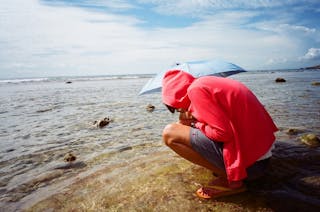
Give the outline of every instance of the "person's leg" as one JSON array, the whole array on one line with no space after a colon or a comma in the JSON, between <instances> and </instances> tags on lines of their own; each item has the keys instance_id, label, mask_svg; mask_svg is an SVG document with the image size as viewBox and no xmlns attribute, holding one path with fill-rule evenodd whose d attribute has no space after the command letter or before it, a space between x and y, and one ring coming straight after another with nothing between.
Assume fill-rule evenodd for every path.
<instances>
[{"instance_id":1,"label":"person's leg","mask_svg":"<svg viewBox=\"0 0 320 212\"><path fill-rule=\"evenodd\" d=\"M163 139L166 145L182 157L190 161L191 162L206 168L210 170L221 177L226 178L226 175L225 170L223 170L214 165L207 160L201 155L192 148L190 141L190 129L192 129L188 126L177 123L173 123L166 126L163 131Z\"/></svg>"},{"instance_id":2,"label":"person's leg","mask_svg":"<svg viewBox=\"0 0 320 212\"><path fill-rule=\"evenodd\" d=\"M211 170L215 174L219 177L209 184L209 187L202 187L198 189L196 193L200 197L205 198L209 198L223 196L242 192L246 189L243 186L242 181L232 182L228 182L225 170L220 168L212 163L199 153L193 149L191 142L190 133L191 127L177 123L173 123L166 126L163 131L163 139L166 145L169 147L179 155L184 158L191 162Z\"/></svg>"}]
</instances>

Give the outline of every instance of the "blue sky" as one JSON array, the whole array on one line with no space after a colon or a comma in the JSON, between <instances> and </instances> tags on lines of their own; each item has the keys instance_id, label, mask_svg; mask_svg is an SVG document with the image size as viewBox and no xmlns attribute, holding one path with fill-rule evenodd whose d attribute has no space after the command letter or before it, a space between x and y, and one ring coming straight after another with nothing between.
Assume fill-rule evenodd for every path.
<instances>
[{"instance_id":1,"label":"blue sky","mask_svg":"<svg viewBox=\"0 0 320 212\"><path fill-rule=\"evenodd\" d=\"M0 78L57 76L68 75L95 75L156 73L176 62L189 61L218 58L230 61L248 70L276 69L297 68L320 64L320 0L252 0L248 1L240 0L88 0L2 0L0 10Z\"/></svg>"}]
</instances>

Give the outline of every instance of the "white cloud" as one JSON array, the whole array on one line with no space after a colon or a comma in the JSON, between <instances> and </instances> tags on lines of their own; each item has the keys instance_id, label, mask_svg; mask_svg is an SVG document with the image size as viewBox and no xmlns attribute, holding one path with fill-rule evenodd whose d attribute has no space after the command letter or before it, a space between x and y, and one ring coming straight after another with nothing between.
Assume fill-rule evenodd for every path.
<instances>
[{"instance_id":1,"label":"white cloud","mask_svg":"<svg viewBox=\"0 0 320 212\"><path fill-rule=\"evenodd\" d=\"M291 32L295 33L293 32L301 32L307 34L312 34L317 32L318 31L314 28L309 28L304 26L294 25L284 24L280 24L282 25L279 25L278 29L291 33Z\"/></svg>"},{"instance_id":2,"label":"white cloud","mask_svg":"<svg viewBox=\"0 0 320 212\"><path fill-rule=\"evenodd\" d=\"M264 31L273 35L279 38L284 38L286 41L291 43L292 47L288 49L295 50L294 52L288 52L289 55L294 53L297 58L308 46L317 45L320 41L320 30L313 27L306 27L308 26L289 24L285 23L293 20L288 20L288 16L282 20L276 20L264 21L251 24L252 27L258 30Z\"/></svg>"},{"instance_id":3,"label":"white cloud","mask_svg":"<svg viewBox=\"0 0 320 212\"><path fill-rule=\"evenodd\" d=\"M308 51L304 56L299 59L303 60L312 60L312 61L316 60L320 60L320 48L311 48L309 49L308 50Z\"/></svg>"},{"instance_id":4,"label":"white cloud","mask_svg":"<svg viewBox=\"0 0 320 212\"><path fill-rule=\"evenodd\" d=\"M109 1L101 0L85 0L79 1L59 0L53 0L55 1L49 0L40 0L41 3L46 5L57 6L71 6L78 7L95 9L102 8L106 8L119 11L120 10L126 10L131 9L136 7L130 2L132 1L122 0L107 0Z\"/></svg>"},{"instance_id":5,"label":"white cloud","mask_svg":"<svg viewBox=\"0 0 320 212\"><path fill-rule=\"evenodd\" d=\"M300 34L306 36L315 36L320 33L319 32L316 28L312 28L300 25L296 25L285 23L287 21L291 21L286 19L282 20L281 19L279 20L275 20L263 21L253 24L254 27L261 30L273 32L283 34L290 34L294 33L295 35Z\"/></svg>"},{"instance_id":6,"label":"white cloud","mask_svg":"<svg viewBox=\"0 0 320 212\"><path fill-rule=\"evenodd\" d=\"M22 1L18 0L9 0L0 8L0 44L0 77L13 72L20 74L31 73L36 76L49 75L123 74L128 73L155 73L166 68L175 61L206 59L218 57L231 61L247 69L261 69L281 64L285 65L302 55L301 51L306 49L305 38L312 38L320 33L317 29L304 26L301 24L291 25L283 20L277 20L266 22L247 23L259 15L258 11L234 11L222 12L217 11L213 14L205 14L200 21L186 27L172 28L159 27L157 28L137 27L146 20L123 13L104 13L91 10L85 10L80 7L53 7L41 4L35 0ZM149 1L164 9L173 9L190 13L197 10L215 8L223 7L223 4L238 4L237 1L211 1L207 0L199 1L171 1L167 0L161 1ZM124 10L135 6L121 0L120 5L116 5L117 1L110 1L108 7ZM261 2L277 4L278 1L253 1L256 3ZM244 4L248 7L254 7L253 2ZM103 1L97 1L100 5Z\"/></svg>"},{"instance_id":7,"label":"white cloud","mask_svg":"<svg viewBox=\"0 0 320 212\"><path fill-rule=\"evenodd\" d=\"M215 10L226 9L252 9L271 8L280 7L295 6L301 4L306 5L315 4L319 4L318 0L304 0L302 4L300 0L281 0L283 1L275 0L249 0L251 1L245 0L188 0L190 1L182 0L138 0L139 2L146 3L151 3L155 5L155 9L160 13L165 14L175 14L186 15L184 14L195 16L201 16L204 14L211 13L211 14L215 12Z\"/></svg>"},{"instance_id":8,"label":"white cloud","mask_svg":"<svg viewBox=\"0 0 320 212\"><path fill-rule=\"evenodd\" d=\"M129 67L123 67L123 61L139 63L130 57L124 58L122 52L129 52L141 48L145 45L146 35L142 32L136 29L135 26L140 21L135 18L126 16L89 12L78 8L68 7L51 7L39 5L37 1L22 2L13 0L8 3L2 11L0 19L0 28L3 29L0 34L0 39L3 44L0 53L1 60L0 65L8 70L15 69L17 61L25 66L19 66L29 71L31 64L36 71L35 75L40 75L49 71L55 75L64 74L67 69L72 74L87 74L100 72L108 74L111 71L130 72Z\"/></svg>"},{"instance_id":9,"label":"white cloud","mask_svg":"<svg viewBox=\"0 0 320 212\"><path fill-rule=\"evenodd\" d=\"M269 60L268 58L267 64L273 65L276 64L277 65L283 63L281 64L285 64L289 61L288 60L287 58L270 58Z\"/></svg>"}]
</instances>

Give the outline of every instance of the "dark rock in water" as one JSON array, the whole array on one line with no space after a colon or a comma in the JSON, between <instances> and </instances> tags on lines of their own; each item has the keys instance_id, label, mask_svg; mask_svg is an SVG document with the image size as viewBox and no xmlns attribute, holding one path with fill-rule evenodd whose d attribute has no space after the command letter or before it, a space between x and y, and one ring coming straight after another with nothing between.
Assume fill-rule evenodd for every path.
<instances>
[{"instance_id":1,"label":"dark rock in water","mask_svg":"<svg viewBox=\"0 0 320 212\"><path fill-rule=\"evenodd\" d=\"M297 135L303 133L304 131L300 129L291 128L287 130L286 133L286 134L291 135Z\"/></svg>"},{"instance_id":2,"label":"dark rock in water","mask_svg":"<svg viewBox=\"0 0 320 212\"><path fill-rule=\"evenodd\" d=\"M305 187L314 187L314 186L320 189L320 175L318 176L308 176L304 178L300 179L301 184Z\"/></svg>"},{"instance_id":3,"label":"dark rock in water","mask_svg":"<svg viewBox=\"0 0 320 212\"><path fill-rule=\"evenodd\" d=\"M31 135L29 134L22 136L23 139L29 139Z\"/></svg>"},{"instance_id":4,"label":"dark rock in water","mask_svg":"<svg viewBox=\"0 0 320 212\"><path fill-rule=\"evenodd\" d=\"M72 162L76 160L76 156L75 155L71 153L67 153L64 157L64 161L67 162Z\"/></svg>"},{"instance_id":5,"label":"dark rock in water","mask_svg":"<svg viewBox=\"0 0 320 212\"><path fill-rule=\"evenodd\" d=\"M66 81L66 84L71 84L73 82L71 81Z\"/></svg>"},{"instance_id":6,"label":"dark rock in water","mask_svg":"<svg viewBox=\"0 0 320 212\"><path fill-rule=\"evenodd\" d=\"M316 86L320 86L320 82L312 82L311 85Z\"/></svg>"},{"instance_id":7,"label":"dark rock in water","mask_svg":"<svg viewBox=\"0 0 320 212\"><path fill-rule=\"evenodd\" d=\"M129 151L127 150L131 150L134 148L130 146L126 146L128 147L123 147L118 150L120 152Z\"/></svg>"},{"instance_id":8,"label":"dark rock in water","mask_svg":"<svg viewBox=\"0 0 320 212\"><path fill-rule=\"evenodd\" d=\"M320 149L316 148L307 148L306 146L299 144L294 144L283 142L276 142L272 157L268 168L265 175L257 180L246 182L249 191L258 196L265 198L269 207L276 211L319 211L320 207Z\"/></svg>"},{"instance_id":9,"label":"dark rock in water","mask_svg":"<svg viewBox=\"0 0 320 212\"><path fill-rule=\"evenodd\" d=\"M96 121L95 120L93 124L100 128L102 128L106 126L111 122L113 121L108 117L105 118L101 120Z\"/></svg>"},{"instance_id":10,"label":"dark rock in water","mask_svg":"<svg viewBox=\"0 0 320 212\"><path fill-rule=\"evenodd\" d=\"M54 109L52 108L48 108L46 109L42 109L35 111L38 113L42 113L46 112L51 111Z\"/></svg>"},{"instance_id":11,"label":"dark rock in water","mask_svg":"<svg viewBox=\"0 0 320 212\"><path fill-rule=\"evenodd\" d=\"M301 136L300 138L301 142L311 147L316 147L320 146L320 140L315 134L309 133L311 134L306 134Z\"/></svg>"},{"instance_id":12,"label":"dark rock in water","mask_svg":"<svg viewBox=\"0 0 320 212\"><path fill-rule=\"evenodd\" d=\"M75 162L64 164L59 165L53 168L54 169L60 169L64 170L71 169L79 169L83 168L87 166L84 162L80 161L79 162Z\"/></svg>"},{"instance_id":13,"label":"dark rock in water","mask_svg":"<svg viewBox=\"0 0 320 212\"><path fill-rule=\"evenodd\" d=\"M149 112L153 112L155 108L156 107L150 104L149 103L146 107L146 110Z\"/></svg>"},{"instance_id":14,"label":"dark rock in water","mask_svg":"<svg viewBox=\"0 0 320 212\"><path fill-rule=\"evenodd\" d=\"M283 78L277 78L276 77L275 82L280 83L285 82L287 81Z\"/></svg>"}]
</instances>

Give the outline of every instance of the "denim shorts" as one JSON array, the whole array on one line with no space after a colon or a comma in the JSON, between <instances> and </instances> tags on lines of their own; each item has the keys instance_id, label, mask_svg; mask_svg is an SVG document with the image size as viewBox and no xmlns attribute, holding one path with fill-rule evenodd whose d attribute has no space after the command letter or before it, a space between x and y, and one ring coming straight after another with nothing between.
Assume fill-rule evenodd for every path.
<instances>
[{"instance_id":1,"label":"denim shorts","mask_svg":"<svg viewBox=\"0 0 320 212\"><path fill-rule=\"evenodd\" d=\"M198 129L196 128L191 128L190 133L190 140L192 148L208 161L216 167L225 170L225 167L223 157L223 142L217 142L210 139L205 135ZM251 166L247 168L247 174L248 176L246 180L252 180L264 175L265 172L269 164L270 158L266 158L268 159L261 160L256 162Z\"/></svg>"},{"instance_id":2,"label":"denim shorts","mask_svg":"<svg viewBox=\"0 0 320 212\"><path fill-rule=\"evenodd\" d=\"M191 128L190 133L190 140L192 148L202 156L208 161L215 166L225 171L225 167L223 157L223 143L221 142L216 142L211 140L202 133L199 129L195 128Z\"/></svg>"}]
</instances>

